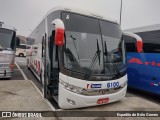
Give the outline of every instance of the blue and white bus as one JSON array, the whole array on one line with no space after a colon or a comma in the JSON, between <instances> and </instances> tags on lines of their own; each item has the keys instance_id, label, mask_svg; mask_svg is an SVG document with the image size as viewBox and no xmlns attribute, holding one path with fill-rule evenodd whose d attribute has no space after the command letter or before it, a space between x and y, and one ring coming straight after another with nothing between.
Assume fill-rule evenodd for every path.
<instances>
[{"instance_id":1,"label":"blue and white bus","mask_svg":"<svg viewBox=\"0 0 160 120\"><path fill-rule=\"evenodd\" d=\"M126 47L127 51L128 69L127 71L128 75L128 86L134 88L160 95L160 25L153 25L155 26L151 26L133 29L131 30L126 30L132 32L133 32L140 36L143 40L143 51L142 53L138 53L136 50L135 42L134 38L133 38L126 36L125 37Z\"/></svg>"}]
</instances>

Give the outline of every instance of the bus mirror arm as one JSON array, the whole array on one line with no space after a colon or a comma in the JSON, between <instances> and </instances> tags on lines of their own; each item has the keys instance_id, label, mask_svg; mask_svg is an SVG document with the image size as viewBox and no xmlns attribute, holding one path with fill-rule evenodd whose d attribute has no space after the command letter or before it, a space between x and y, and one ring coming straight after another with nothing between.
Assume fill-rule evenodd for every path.
<instances>
[{"instance_id":1,"label":"bus mirror arm","mask_svg":"<svg viewBox=\"0 0 160 120\"><path fill-rule=\"evenodd\" d=\"M136 40L136 42L137 52L141 53L139 52L143 52L143 41L141 37L136 34L128 32L124 32L123 35L129 36L135 38Z\"/></svg>"},{"instance_id":2,"label":"bus mirror arm","mask_svg":"<svg viewBox=\"0 0 160 120\"><path fill-rule=\"evenodd\" d=\"M56 19L52 21L52 25L56 26L55 27L55 35L53 37L56 45L59 46L63 46L64 44L64 35L65 29L63 21L60 19Z\"/></svg>"}]
</instances>

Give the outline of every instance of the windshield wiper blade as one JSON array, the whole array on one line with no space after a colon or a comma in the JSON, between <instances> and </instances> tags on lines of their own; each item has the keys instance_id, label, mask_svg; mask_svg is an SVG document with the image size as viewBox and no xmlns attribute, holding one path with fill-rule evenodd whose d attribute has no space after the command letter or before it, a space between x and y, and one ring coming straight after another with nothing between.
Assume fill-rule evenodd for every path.
<instances>
[{"instance_id":1,"label":"windshield wiper blade","mask_svg":"<svg viewBox=\"0 0 160 120\"><path fill-rule=\"evenodd\" d=\"M100 66L100 54L101 52L99 47L98 38L97 41L97 52L99 63Z\"/></svg>"},{"instance_id":2,"label":"windshield wiper blade","mask_svg":"<svg viewBox=\"0 0 160 120\"><path fill-rule=\"evenodd\" d=\"M78 58L79 61L79 56L77 48L75 43L76 39L77 38L75 38L71 35L69 36L72 38L74 46L75 47Z\"/></svg>"},{"instance_id":3,"label":"windshield wiper blade","mask_svg":"<svg viewBox=\"0 0 160 120\"><path fill-rule=\"evenodd\" d=\"M97 50L93 58L89 67L90 70L88 74L85 74L85 79L87 79L91 76L92 72L93 69L96 63L98 57L99 61L99 66L100 64L100 55L101 51L99 47L98 38L97 40Z\"/></svg>"},{"instance_id":4,"label":"windshield wiper blade","mask_svg":"<svg viewBox=\"0 0 160 120\"><path fill-rule=\"evenodd\" d=\"M109 60L112 64L117 73L117 77L121 75L120 71L119 71L118 67L112 58L110 53L109 53L107 49L106 40L104 44L105 44L104 48L105 46L105 50L104 54L108 59L109 57Z\"/></svg>"}]
</instances>

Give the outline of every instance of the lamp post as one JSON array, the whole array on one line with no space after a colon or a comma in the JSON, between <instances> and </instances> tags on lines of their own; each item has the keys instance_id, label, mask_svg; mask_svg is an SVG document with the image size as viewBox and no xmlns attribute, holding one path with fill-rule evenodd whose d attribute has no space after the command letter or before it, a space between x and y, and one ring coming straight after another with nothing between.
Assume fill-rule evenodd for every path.
<instances>
[{"instance_id":1,"label":"lamp post","mask_svg":"<svg viewBox=\"0 0 160 120\"><path fill-rule=\"evenodd\" d=\"M119 23L121 27L122 22L121 24L122 14L122 4L123 6L122 2L124 1L121 0L120 13L120 23Z\"/></svg>"}]
</instances>

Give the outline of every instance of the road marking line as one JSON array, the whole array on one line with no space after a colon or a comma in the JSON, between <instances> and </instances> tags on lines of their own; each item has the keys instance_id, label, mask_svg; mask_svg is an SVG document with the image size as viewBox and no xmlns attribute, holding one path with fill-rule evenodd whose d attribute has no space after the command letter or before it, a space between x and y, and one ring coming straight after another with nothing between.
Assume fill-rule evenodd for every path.
<instances>
[{"instance_id":1,"label":"road marking line","mask_svg":"<svg viewBox=\"0 0 160 120\"><path fill-rule=\"evenodd\" d=\"M31 82L34 87L42 97L51 109L53 111L57 110L53 107L53 106L47 99L43 98L43 94L42 93L32 81L33 80L29 80ZM24 72L23 71L15 61L15 63L16 65L18 69L19 69L25 80L28 80L28 78L26 76Z\"/></svg>"},{"instance_id":2,"label":"road marking line","mask_svg":"<svg viewBox=\"0 0 160 120\"><path fill-rule=\"evenodd\" d=\"M28 80L27 76L26 76L22 70L16 62L15 63L17 67L20 71L24 79L24 80Z\"/></svg>"},{"instance_id":3,"label":"road marking line","mask_svg":"<svg viewBox=\"0 0 160 120\"><path fill-rule=\"evenodd\" d=\"M39 93L41 96L45 101L51 109L53 111L57 110L53 107L53 106L48 100L44 98L42 93L32 81L33 80L29 80L35 88Z\"/></svg>"}]
</instances>

